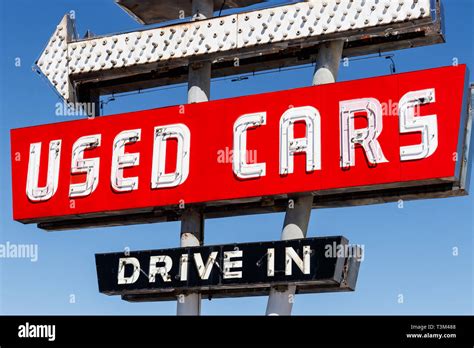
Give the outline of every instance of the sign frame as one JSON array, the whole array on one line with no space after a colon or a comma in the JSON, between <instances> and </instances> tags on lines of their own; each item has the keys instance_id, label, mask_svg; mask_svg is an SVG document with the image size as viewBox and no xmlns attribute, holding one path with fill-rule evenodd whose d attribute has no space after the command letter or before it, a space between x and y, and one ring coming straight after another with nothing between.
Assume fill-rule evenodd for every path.
<instances>
[{"instance_id":1,"label":"sign frame","mask_svg":"<svg viewBox=\"0 0 474 348\"><path fill-rule=\"evenodd\" d=\"M342 23L336 24L336 17L328 17L331 23L326 32L316 35L316 24L309 27L314 31L276 40L283 33L288 34L285 28L293 22L289 18L283 19L276 29L275 40L267 28L273 27L272 19L284 14L294 13L300 17L307 11L313 11L319 3L302 2L208 19L191 24L187 22L159 28L106 36L79 39L76 32L74 19L68 15L64 16L36 64L38 72L42 72L62 99L71 103L83 103L102 95L115 94L186 82L189 63L212 61L212 78L216 78L314 63L320 48L319 44L336 40L345 40L343 57L351 57L422 46L445 43L441 0L422 0L427 7L420 17L411 17L389 22L363 24L357 23L347 31L348 20L337 20ZM188 41L173 34L189 31L195 26L199 27L200 34L208 47L200 45L196 54L191 52ZM153 43L159 47L179 47L175 50L158 59L149 36L163 38ZM330 0L322 10L325 16L334 5L341 7L335 0ZM122 61L129 48L133 50L126 62ZM267 32L260 38L255 35L262 30ZM367 21L375 16L363 14ZM149 45L151 52L140 50ZM354 13L357 2L348 11ZM228 36L236 37L231 44ZM248 37L253 38L251 42L245 43ZM397 19L398 10L392 14ZM336 10L338 17L343 13ZM100 64L90 65L97 60ZM293 27L292 32L300 32ZM419 1L414 6L420 6Z\"/></svg>"},{"instance_id":2,"label":"sign frame","mask_svg":"<svg viewBox=\"0 0 474 348\"><path fill-rule=\"evenodd\" d=\"M355 290L359 269L363 256L363 251L358 245L350 245L348 240L341 236L332 236L287 240L229 244L141 251L95 254L99 291L107 295L121 295L123 299L131 302L176 300L179 295L197 291L207 298L223 298L268 295L272 287L286 287L290 284L297 285L297 293L347 292ZM207 280L199 280L192 255L197 253L204 266L210 258L211 251L216 252L216 258L210 269ZM308 255L308 275L303 274L294 261L285 257L285 249L292 249L303 261L305 252L304 246L311 248ZM229 274L236 272L240 273L240 278L234 276L227 280L223 277L225 257L224 251L241 252L241 256L232 256L229 262L241 262L229 270ZM165 277L156 269L156 275L149 282L151 257L158 261L154 266L161 267L165 265L163 257L168 257L172 264ZM186 255L186 281L180 281L181 265L180 258L182 254ZM274 270L274 276L267 275L269 249L272 250ZM291 275L282 275L289 260ZM139 260L139 264L125 263L127 259ZM134 268L138 276L130 284L134 272L129 271ZM118 284L118 274L125 278ZM167 276L169 281L163 281ZM120 261L124 262L120 268Z\"/></svg>"},{"instance_id":3,"label":"sign frame","mask_svg":"<svg viewBox=\"0 0 474 348\"><path fill-rule=\"evenodd\" d=\"M313 208L351 206L372 204L405 200L459 196L467 194L470 164L469 155L472 121L472 101L464 95L458 138L458 147L457 152L461 157L456 163L455 177L423 181L415 181L391 183L350 188L326 189L322 191L314 192ZM68 218L48 218L42 221L34 220L39 223L38 227L48 230L58 230L89 227L122 225L180 220L181 216L179 209L175 206L129 211L114 211L109 214L102 214L99 218L97 213L84 214L79 217L73 215ZM297 197L299 192L288 194L273 195L269 197L263 196L232 200L232 206L229 206L229 201L212 201L205 204L199 203L190 203L185 206L201 210L206 218L216 218L220 217L285 211L288 198ZM21 221L25 223L34 222L26 220ZM466 86L463 92L468 93Z\"/></svg>"}]
</instances>

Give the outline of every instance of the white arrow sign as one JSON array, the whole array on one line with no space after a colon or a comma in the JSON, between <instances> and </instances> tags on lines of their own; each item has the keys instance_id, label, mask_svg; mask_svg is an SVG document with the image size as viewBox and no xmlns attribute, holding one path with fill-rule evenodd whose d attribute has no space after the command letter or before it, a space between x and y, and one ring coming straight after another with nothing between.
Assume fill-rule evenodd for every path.
<instances>
[{"instance_id":1,"label":"white arrow sign","mask_svg":"<svg viewBox=\"0 0 474 348\"><path fill-rule=\"evenodd\" d=\"M335 34L349 41L356 35L364 34L374 28L389 28L389 33L402 28L410 28L416 31L416 25L431 21L431 0L405 0L401 1L381 0L313 0L307 2L185 23L139 31L78 40L73 20L67 15L61 21L37 63L38 67L65 100L69 102L76 101L74 82L81 81L116 78L153 70L159 67L186 66L190 60L219 60L262 55L271 52L277 52L290 46L305 47L333 38Z\"/></svg>"}]
</instances>

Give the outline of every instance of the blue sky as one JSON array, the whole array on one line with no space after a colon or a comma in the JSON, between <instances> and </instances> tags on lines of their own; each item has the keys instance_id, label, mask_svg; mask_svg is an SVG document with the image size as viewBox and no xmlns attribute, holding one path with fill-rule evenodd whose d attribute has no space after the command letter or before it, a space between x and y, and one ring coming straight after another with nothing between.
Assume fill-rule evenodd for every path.
<instances>
[{"instance_id":1,"label":"blue sky","mask_svg":"<svg viewBox=\"0 0 474 348\"><path fill-rule=\"evenodd\" d=\"M31 67L64 14L71 10L75 11L78 30L81 35L89 28L97 35L141 28L111 0L69 0L47 1L18 0L0 3L0 243L37 244L39 249L38 260L0 258L0 314L152 314L175 315L176 302L134 304L98 293L94 253L119 251L127 247L133 250L168 248L179 245L179 222L58 232L45 232L32 225L23 225L12 220L9 129L45 123L66 121L65 117L54 116L58 97L41 77L33 73ZM366 257L361 267L356 291L351 293L297 295L293 310L295 314L473 314L473 195L466 197L405 202L402 210L394 203L371 206L313 210L307 236L344 235L352 242L365 245ZM473 0L444 0L447 44L394 52L397 72L402 72L451 65L454 59L474 68L473 30L474 4ZM210 244L272 240L279 239L284 213L206 220L205 243ZM211 99L217 99L308 86L311 82L312 67L253 77L240 82L217 81L212 84ZM105 105L105 115L182 103L186 102L186 86L120 98ZM203 300L202 314L264 314L267 297L234 299ZM351 62L348 67L341 67L339 81L389 74L389 61L378 58ZM21 59L21 67L15 66L16 57ZM459 256L453 256L453 248L458 248ZM404 303L398 303L400 293L404 299ZM70 303L71 295L75 297L75 303Z\"/></svg>"}]
</instances>

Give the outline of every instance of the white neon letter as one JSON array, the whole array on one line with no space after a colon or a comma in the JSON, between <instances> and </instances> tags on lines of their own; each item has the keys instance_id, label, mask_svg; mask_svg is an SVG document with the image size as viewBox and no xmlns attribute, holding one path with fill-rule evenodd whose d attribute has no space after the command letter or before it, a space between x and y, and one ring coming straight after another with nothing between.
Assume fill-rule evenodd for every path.
<instances>
[{"instance_id":1,"label":"white neon letter","mask_svg":"<svg viewBox=\"0 0 474 348\"><path fill-rule=\"evenodd\" d=\"M341 142L341 167L345 168L350 167L355 165L355 145L358 144L362 146L367 156L368 161L373 164L388 162L383 153L380 145L377 139L381 133L383 128L383 116L381 104L377 99L371 98L358 99L345 101L340 101L340 120ZM365 113L368 121L368 128L354 129L354 121L356 113Z\"/></svg>"},{"instance_id":2,"label":"white neon letter","mask_svg":"<svg viewBox=\"0 0 474 348\"><path fill-rule=\"evenodd\" d=\"M274 276L275 264L275 258L274 254L275 254L274 248L269 248L267 251L267 275L268 277L272 277Z\"/></svg>"},{"instance_id":3,"label":"white neon letter","mask_svg":"<svg viewBox=\"0 0 474 348\"><path fill-rule=\"evenodd\" d=\"M156 281L156 275L159 274L162 278L164 282L171 282L171 277L169 273L172 267L172 260L170 256L164 255L150 257L149 278L149 282L151 283ZM164 266L160 267L155 266L158 263L164 263Z\"/></svg>"},{"instance_id":4,"label":"white neon letter","mask_svg":"<svg viewBox=\"0 0 474 348\"><path fill-rule=\"evenodd\" d=\"M236 261L231 261L232 258L242 258L243 254L242 250L236 250L232 251L228 251L224 252L224 258L223 267L224 269L223 274L223 278L225 279L238 278L242 278L242 271L231 271L232 268L242 268L242 260Z\"/></svg>"},{"instance_id":5,"label":"white neon letter","mask_svg":"<svg viewBox=\"0 0 474 348\"><path fill-rule=\"evenodd\" d=\"M140 265L139 260L133 257L128 257L126 258L120 258L118 268L119 266L118 279L118 284L131 284L136 282L139 276L140 272ZM127 264L129 264L133 265L133 272L131 276L127 277L125 277L125 269Z\"/></svg>"},{"instance_id":6,"label":"white neon letter","mask_svg":"<svg viewBox=\"0 0 474 348\"><path fill-rule=\"evenodd\" d=\"M152 189L178 186L187 179L189 172L190 148L190 138L191 136L189 128L183 124L174 124L172 125L155 127L154 131L155 133L152 170L151 185ZM166 143L168 139L173 139L177 139L177 153L176 168L174 173L165 173L166 155Z\"/></svg>"},{"instance_id":7,"label":"white neon letter","mask_svg":"<svg viewBox=\"0 0 474 348\"><path fill-rule=\"evenodd\" d=\"M253 127L259 127L266 124L266 112L260 112L258 113L242 115L235 121L233 129L233 172L240 178L244 179L261 177L266 175L266 164L264 163L247 164L247 129Z\"/></svg>"},{"instance_id":8,"label":"white neon letter","mask_svg":"<svg viewBox=\"0 0 474 348\"><path fill-rule=\"evenodd\" d=\"M206 280L209 278L213 266L218 253L217 251L213 251L209 256L205 266L204 265L201 254L199 253L194 253L194 258L198 273L201 279Z\"/></svg>"},{"instance_id":9,"label":"white neon letter","mask_svg":"<svg viewBox=\"0 0 474 348\"><path fill-rule=\"evenodd\" d=\"M28 198L32 201L45 201L50 199L56 192L58 186L61 146L61 140L52 140L49 145L49 151L47 175L47 182L45 187L38 187L41 149L41 142L30 144L30 153L29 158L26 191Z\"/></svg>"},{"instance_id":10,"label":"white neon letter","mask_svg":"<svg viewBox=\"0 0 474 348\"><path fill-rule=\"evenodd\" d=\"M399 104L399 111L400 133L421 132L422 140L420 144L406 146L400 147L400 157L401 161L415 160L429 157L436 151L438 144L437 114L420 117L415 117L415 108L418 106L435 102L435 89L426 89L417 91L409 92L402 97Z\"/></svg>"},{"instance_id":11,"label":"white neon letter","mask_svg":"<svg viewBox=\"0 0 474 348\"><path fill-rule=\"evenodd\" d=\"M280 120L280 175L291 174L294 169L294 154L300 152L306 152L306 171L310 172L321 169L321 147L320 124L321 123L319 111L315 108L310 106L305 106L288 109L282 116ZM306 125L306 137L294 139L294 123L300 121L304 121Z\"/></svg>"},{"instance_id":12,"label":"white neon letter","mask_svg":"<svg viewBox=\"0 0 474 348\"><path fill-rule=\"evenodd\" d=\"M101 141L101 137L100 133L95 135L85 136L78 139L74 144L72 149L71 172L72 174L81 173L86 173L86 180L84 183L74 184L70 185L69 197L78 197L87 196L94 192L99 182L99 172L100 158L92 158L84 159L84 151L88 149L92 149L100 146Z\"/></svg>"},{"instance_id":13,"label":"white neon letter","mask_svg":"<svg viewBox=\"0 0 474 348\"><path fill-rule=\"evenodd\" d=\"M140 153L125 153L125 146L129 143L134 143L140 140L141 129L136 129L134 130L127 130L119 133L115 138L113 144L112 168L111 173L111 184L114 189L119 192L125 192L138 189L138 177L123 178L123 169L139 165Z\"/></svg>"},{"instance_id":14,"label":"white neon letter","mask_svg":"<svg viewBox=\"0 0 474 348\"><path fill-rule=\"evenodd\" d=\"M188 258L189 260L188 254L182 254L180 260L180 280L183 281L187 281L188 267Z\"/></svg>"},{"instance_id":15,"label":"white neon letter","mask_svg":"<svg viewBox=\"0 0 474 348\"><path fill-rule=\"evenodd\" d=\"M303 259L301 259L294 249L293 247L285 247L285 275L292 275L292 260L304 274L310 274L310 252L311 254L310 246L303 246Z\"/></svg>"}]
</instances>

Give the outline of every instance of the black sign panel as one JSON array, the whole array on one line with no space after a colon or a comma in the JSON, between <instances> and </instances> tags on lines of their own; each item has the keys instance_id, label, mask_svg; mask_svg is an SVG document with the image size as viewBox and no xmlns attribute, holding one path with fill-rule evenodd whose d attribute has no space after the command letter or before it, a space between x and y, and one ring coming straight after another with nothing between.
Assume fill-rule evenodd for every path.
<instances>
[{"instance_id":1,"label":"black sign panel","mask_svg":"<svg viewBox=\"0 0 474 348\"><path fill-rule=\"evenodd\" d=\"M188 292L197 291L209 297L227 297L257 295L267 295L271 286L297 285L299 293L354 290L359 266L360 249L349 245L345 237L337 236L270 242L266 242L194 247L120 253L96 254L96 264L100 292L111 295L122 295L124 299L132 301L148 300L175 300L177 295Z\"/></svg>"}]
</instances>

